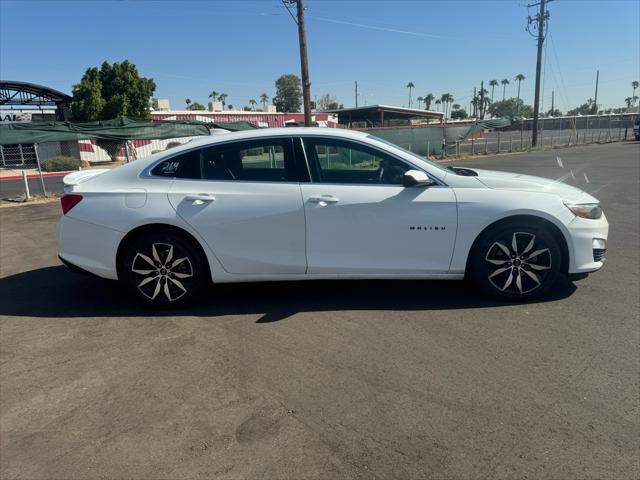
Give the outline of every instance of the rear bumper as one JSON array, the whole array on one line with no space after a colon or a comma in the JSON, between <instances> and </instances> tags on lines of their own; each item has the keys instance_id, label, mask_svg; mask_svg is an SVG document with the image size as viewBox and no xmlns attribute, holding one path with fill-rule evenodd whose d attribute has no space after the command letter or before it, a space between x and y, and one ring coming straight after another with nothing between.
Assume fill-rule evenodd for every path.
<instances>
[{"instance_id":1,"label":"rear bumper","mask_svg":"<svg viewBox=\"0 0 640 480\"><path fill-rule=\"evenodd\" d=\"M59 257L64 264L70 264L79 269L107 279L117 279L116 262L117 249L125 234L112 229L75 219L66 215L61 218L57 226L58 249Z\"/></svg>"},{"instance_id":2,"label":"rear bumper","mask_svg":"<svg viewBox=\"0 0 640 480\"><path fill-rule=\"evenodd\" d=\"M599 270L606 263L606 258L602 257L601 260L595 260L600 257L594 254L594 243L594 239L607 241L608 237L609 226L604 213L601 218L597 220L590 220L577 217L567 226L571 236L572 248L568 273L571 274L579 274L593 272Z\"/></svg>"}]
</instances>

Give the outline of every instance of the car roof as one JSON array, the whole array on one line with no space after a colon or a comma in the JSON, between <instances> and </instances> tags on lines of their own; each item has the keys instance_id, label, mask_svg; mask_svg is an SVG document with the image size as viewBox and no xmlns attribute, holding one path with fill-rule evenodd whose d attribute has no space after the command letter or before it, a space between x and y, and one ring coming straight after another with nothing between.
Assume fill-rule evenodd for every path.
<instances>
[{"instance_id":1,"label":"car roof","mask_svg":"<svg viewBox=\"0 0 640 480\"><path fill-rule=\"evenodd\" d=\"M286 127L282 128L267 128L224 133L225 134L218 133L214 135L195 139L171 150L174 152L183 148L186 150L198 146L238 140L259 138L277 136L329 136L341 138L348 138L359 139L366 138L369 134L356 131L337 128L315 127Z\"/></svg>"}]
</instances>

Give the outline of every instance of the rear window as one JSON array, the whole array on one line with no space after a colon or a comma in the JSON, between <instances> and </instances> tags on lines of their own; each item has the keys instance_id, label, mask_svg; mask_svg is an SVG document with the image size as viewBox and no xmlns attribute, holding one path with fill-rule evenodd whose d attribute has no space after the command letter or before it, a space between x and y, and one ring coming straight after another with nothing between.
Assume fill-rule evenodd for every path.
<instances>
[{"instance_id":1,"label":"rear window","mask_svg":"<svg viewBox=\"0 0 640 480\"><path fill-rule=\"evenodd\" d=\"M290 139L289 137L232 142L195 149L174 156L162 161L151 170L151 174L156 176L185 179L195 179L233 181L257 181L278 182L295 181L297 177Z\"/></svg>"},{"instance_id":2,"label":"rear window","mask_svg":"<svg viewBox=\"0 0 640 480\"><path fill-rule=\"evenodd\" d=\"M200 149L195 149L175 156L161 162L151 171L152 175L166 177L176 178L197 179L201 179L200 156Z\"/></svg>"}]
</instances>

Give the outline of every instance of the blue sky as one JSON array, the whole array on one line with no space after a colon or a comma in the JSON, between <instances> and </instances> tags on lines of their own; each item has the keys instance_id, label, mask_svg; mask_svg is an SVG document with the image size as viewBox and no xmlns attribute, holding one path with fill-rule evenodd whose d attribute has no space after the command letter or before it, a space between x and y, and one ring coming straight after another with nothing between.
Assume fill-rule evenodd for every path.
<instances>
[{"instance_id":1,"label":"blue sky","mask_svg":"<svg viewBox=\"0 0 640 480\"><path fill-rule=\"evenodd\" d=\"M183 108L185 97L205 104L210 90L229 93L228 102L239 108L264 92L274 95L274 80L282 73L300 73L296 26L279 0L173 1L122 0L30 1L0 0L0 78L45 84L68 93L87 67L127 59L138 65L141 74L156 79L156 97L169 98L173 109ZM527 10L526 1L378 1L306 0L309 55L313 97L329 92L347 106L354 105L354 80L358 80L361 95L359 103L408 104L407 82L417 85L413 96L450 92L458 103L468 106L474 87L493 78L511 80L506 96L516 95L515 75L522 72L526 77L521 94L526 103L532 103L535 71L535 40L525 30ZM604 1L556 0L549 4L551 19L547 40L544 83L544 110L550 108L551 92L555 90L556 105L564 111L593 97L596 69L600 69L599 101L604 107L624 105L624 98L632 95L631 82L640 78L640 0ZM501 97L501 86L494 95Z\"/></svg>"}]
</instances>

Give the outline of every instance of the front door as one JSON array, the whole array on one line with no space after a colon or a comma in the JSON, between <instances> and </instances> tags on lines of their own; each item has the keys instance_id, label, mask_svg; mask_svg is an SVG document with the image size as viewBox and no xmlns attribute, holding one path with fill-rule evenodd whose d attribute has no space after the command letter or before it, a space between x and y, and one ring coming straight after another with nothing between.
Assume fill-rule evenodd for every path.
<instances>
[{"instance_id":1,"label":"front door","mask_svg":"<svg viewBox=\"0 0 640 480\"><path fill-rule=\"evenodd\" d=\"M171 171L167 174L176 177L169 192L169 200L179 216L191 225L205 240L226 271L236 274L302 274L306 272L304 210L293 161L291 139L287 137L235 142L205 147L188 152L175 159L168 159L156 167L161 169L164 163ZM180 161L192 166L184 169L187 174L180 174Z\"/></svg>"},{"instance_id":2,"label":"front door","mask_svg":"<svg viewBox=\"0 0 640 480\"><path fill-rule=\"evenodd\" d=\"M385 153L357 142L328 138L303 138L313 182L301 185L306 217L308 274L405 274L444 273L448 271L455 240L457 224L457 211L454 192L446 186L416 187L402 187L402 177L405 171L415 167Z\"/></svg>"}]
</instances>

